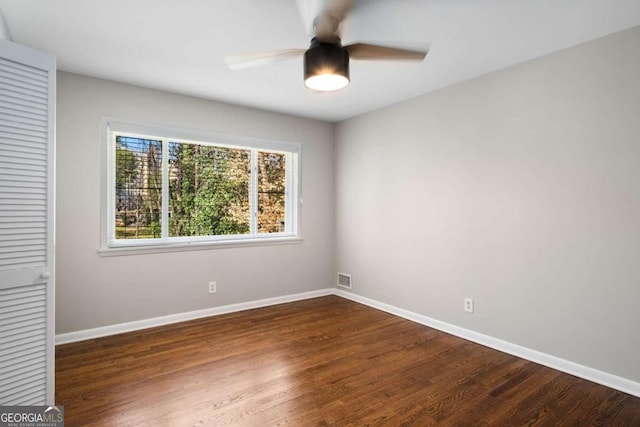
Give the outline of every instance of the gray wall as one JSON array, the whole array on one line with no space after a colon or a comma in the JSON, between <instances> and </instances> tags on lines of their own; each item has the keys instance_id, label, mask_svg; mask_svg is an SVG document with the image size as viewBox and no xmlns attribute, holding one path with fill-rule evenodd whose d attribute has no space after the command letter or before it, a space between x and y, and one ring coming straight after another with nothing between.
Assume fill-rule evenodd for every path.
<instances>
[{"instance_id":1,"label":"gray wall","mask_svg":"<svg viewBox=\"0 0 640 427\"><path fill-rule=\"evenodd\" d=\"M219 103L61 72L58 76L57 101L56 324L57 334L217 306L326 288L332 285L333 215L333 125L326 123ZM303 200L301 224L304 241L300 244L222 249L102 258L97 254L100 244L100 150L101 146L100 119L104 115L130 120L301 143L303 148L302 160ZM207 283L217 280L218 293L209 295Z\"/></svg>"},{"instance_id":2,"label":"gray wall","mask_svg":"<svg viewBox=\"0 0 640 427\"><path fill-rule=\"evenodd\" d=\"M640 381L640 309L640 48L640 27L628 30L340 123L336 130L336 270L353 274L354 293L633 380ZM463 297L474 297L476 313L463 312Z\"/></svg>"}]
</instances>

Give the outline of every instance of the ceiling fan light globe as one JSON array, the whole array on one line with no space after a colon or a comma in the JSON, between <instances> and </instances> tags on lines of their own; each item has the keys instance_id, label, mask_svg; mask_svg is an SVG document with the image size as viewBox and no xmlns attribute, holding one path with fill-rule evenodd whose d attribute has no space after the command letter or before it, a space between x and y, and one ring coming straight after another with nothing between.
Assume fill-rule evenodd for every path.
<instances>
[{"instance_id":1,"label":"ceiling fan light globe","mask_svg":"<svg viewBox=\"0 0 640 427\"><path fill-rule=\"evenodd\" d=\"M314 38L309 49L304 53L304 78L305 86L310 89L316 91L333 91L341 89L349 84L349 55L339 42L333 43L322 42Z\"/></svg>"},{"instance_id":2,"label":"ceiling fan light globe","mask_svg":"<svg viewBox=\"0 0 640 427\"><path fill-rule=\"evenodd\" d=\"M322 92L339 90L345 87L349 84L349 79L343 75L337 74L316 74L318 75L313 75L305 79L305 86L309 89L316 91L322 91Z\"/></svg>"}]
</instances>

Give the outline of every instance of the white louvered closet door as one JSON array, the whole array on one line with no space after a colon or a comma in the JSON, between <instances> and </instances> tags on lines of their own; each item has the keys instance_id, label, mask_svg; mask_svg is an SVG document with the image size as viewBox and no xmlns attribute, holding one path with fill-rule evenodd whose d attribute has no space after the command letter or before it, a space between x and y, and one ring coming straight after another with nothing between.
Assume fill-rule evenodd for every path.
<instances>
[{"instance_id":1,"label":"white louvered closet door","mask_svg":"<svg viewBox=\"0 0 640 427\"><path fill-rule=\"evenodd\" d=\"M53 230L54 222L54 122L55 100L55 60L52 56L0 39L0 405L54 404L54 344L53 340L54 262Z\"/></svg>"}]
</instances>

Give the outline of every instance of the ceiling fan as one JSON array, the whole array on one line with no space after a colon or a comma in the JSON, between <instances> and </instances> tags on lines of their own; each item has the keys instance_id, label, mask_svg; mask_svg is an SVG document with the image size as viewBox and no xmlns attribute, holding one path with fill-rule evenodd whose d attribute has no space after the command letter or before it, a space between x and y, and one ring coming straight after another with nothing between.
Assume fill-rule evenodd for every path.
<instances>
[{"instance_id":1,"label":"ceiling fan","mask_svg":"<svg viewBox=\"0 0 640 427\"><path fill-rule=\"evenodd\" d=\"M225 61L232 70L268 64L275 61L303 55L304 61L304 83L306 87L314 91L332 91L344 88L349 84L349 59L362 60L393 60L422 61L429 50L412 50L365 43L355 43L343 46L341 42L341 25L352 11L354 0L326 0L324 6L313 21L313 36L309 49L287 49L262 52L240 55L225 55ZM303 0L297 0L299 5Z\"/></svg>"}]
</instances>

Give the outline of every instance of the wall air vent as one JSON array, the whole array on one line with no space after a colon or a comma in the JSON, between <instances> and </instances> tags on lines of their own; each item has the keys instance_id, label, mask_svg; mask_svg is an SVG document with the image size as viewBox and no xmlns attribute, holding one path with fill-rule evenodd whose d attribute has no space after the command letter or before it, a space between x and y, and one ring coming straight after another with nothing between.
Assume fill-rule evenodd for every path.
<instances>
[{"instance_id":1,"label":"wall air vent","mask_svg":"<svg viewBox=\"0 0 640 427\"><path fill-rule=\"evenodd\" d=\"M352 288L351 279L351 275L342 273L338 273L337 277L338 281L337 280L337 285L344 288L350 289Z\"/></svg>"}]
</instances>

